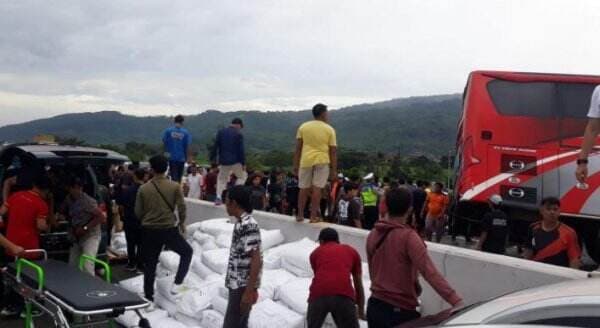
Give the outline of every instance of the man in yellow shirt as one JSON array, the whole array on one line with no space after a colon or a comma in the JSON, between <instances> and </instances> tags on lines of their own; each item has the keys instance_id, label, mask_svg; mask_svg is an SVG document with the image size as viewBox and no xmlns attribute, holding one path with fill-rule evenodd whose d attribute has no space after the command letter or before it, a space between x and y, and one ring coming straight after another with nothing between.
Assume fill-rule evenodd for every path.
<instances>
[{"instance_id":1,"label":"man in yellow shirt","mask_svg":"<svg viewBox=\"0 0 600 328\"><path fill-rule=\"evenodd\" d=\"M299 185L300 191L298 204L297 221L301 223L304 219L304 212L309 193L311 196L310 223L319 222L318 214L321 197L321 191L325 186L329 178L334 179L337 174L337 156L336 151L337 147L335 130L328 123L328 117L327 106L322 104L316 104L312 110L314 120L306 122L299 127L296 138L296 148L294 158L294 169L299 178Z\"/></svg>"}]
</instances>

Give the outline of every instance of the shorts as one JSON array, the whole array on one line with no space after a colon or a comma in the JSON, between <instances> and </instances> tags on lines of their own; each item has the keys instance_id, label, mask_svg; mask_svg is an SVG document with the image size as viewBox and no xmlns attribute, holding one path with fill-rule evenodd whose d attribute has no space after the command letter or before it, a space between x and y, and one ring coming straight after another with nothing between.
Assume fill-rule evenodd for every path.
<instances>
[{"instance_id":1,"label":"shorts","mask_svg":"<svg viewBox=\"0 0 600 328\"><path fill-rule=\"evenodd\" d=\"M300 168L299 173L299 189L307 189L311 187L322 188L326 186L329 177L330 169L329 164L323 164L321 165L317 165L310 167L304 168Z\"/></svg>"}]
</instances>

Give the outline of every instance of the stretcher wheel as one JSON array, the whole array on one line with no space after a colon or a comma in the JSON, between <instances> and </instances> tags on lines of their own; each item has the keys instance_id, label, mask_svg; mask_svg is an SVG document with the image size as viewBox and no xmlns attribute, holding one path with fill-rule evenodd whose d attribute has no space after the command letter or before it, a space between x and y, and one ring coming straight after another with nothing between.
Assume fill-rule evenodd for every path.
<instances>
[{"instance_id":1,"label":"stretcher wheel","mask_svg":"<svg viewBox=\"0 0 600 328\"><path fill-rule=\"evenodd\" d=\"M143 318L142 320L141 318L138 324L139 327L142 328L151 328L151 326L149 322L146 318Z\"/></svg>"}]
</instances>

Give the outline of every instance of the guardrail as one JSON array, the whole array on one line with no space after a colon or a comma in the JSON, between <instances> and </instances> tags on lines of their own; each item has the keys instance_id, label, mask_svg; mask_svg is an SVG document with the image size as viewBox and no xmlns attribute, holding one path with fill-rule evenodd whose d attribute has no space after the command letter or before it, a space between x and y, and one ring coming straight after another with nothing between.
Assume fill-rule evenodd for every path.
<instances>
[{"instance_id":1,"label":"guardrail","mask_svg":"<svg viewBox=\"0 0 600 328\"><path fill-rule=\"evenodd\" d=\"M427 243L430 256L440 271L463 298L466 304L471 304L483 301L518 290L554 283L570 279L583 279L588 277L588 273L581 271L544 264L506 256L492 254L446 245ZM280 229L286 238L286 242L292 242L307 237L316 240L321 229L332 225L325 223L310 224L306 223L297 223L293 217L258 211L252 214L262 229ZM213 218L223 218L227 217L224 206L215 206L209 202L186 199L188 223L192 223ZM341 242L351 245L359 251L363 260L366 261L365 242L369 231L334 225L339 234ZM423 313L428 314L434 313L448 307L427 283L423 283L423 293L421 297Z\"/></svg>"}]
</instances>

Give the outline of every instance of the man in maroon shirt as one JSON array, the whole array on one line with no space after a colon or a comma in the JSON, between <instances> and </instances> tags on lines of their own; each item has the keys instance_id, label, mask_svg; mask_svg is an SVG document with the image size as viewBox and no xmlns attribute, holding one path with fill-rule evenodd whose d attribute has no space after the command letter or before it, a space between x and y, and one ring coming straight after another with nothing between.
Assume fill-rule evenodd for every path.
<instances>
[{"instance_id":1,"label":"man in maroon shirt","mask_svg":"<svg viewBox=\"0 0 600 328\"><path fill-rule=\"evenodd\" d=\"M382 328L393 327L421 317L417 311L419 290L418 279L418 273L422 274L425 279L443 299L456 308L462 304L461 298L449 285L443 276L435 267L427 252L426 245L416 231L410 226L408 221L412 214L412 199L411 192L407 189L400 187L388 190L385 199L388 210L388 219L379 221L369 235L367 239L367 253L371 278L371 287L372 295L368 301L367 316L370 328Z\"/></svg>"},{"instance_id":2,"label":"man in maroon shirt","mask_svg":"<svg viewBox=\"0 0 600 328\"><path fill-rule=\"evenodd\" d=\"M358 318L364 319L364 291L362 283L361 264L360 256L356 250L348 245L340 244L337 231L331 228L325 228L320 232L319 239L320 246L314 250L310 257L310 262L315 275L310 288L309 303L307 315L308 328L320 328L323 324L327 315L331 313L337 327L359 328Z\"/></svg>"}]
</instances>

